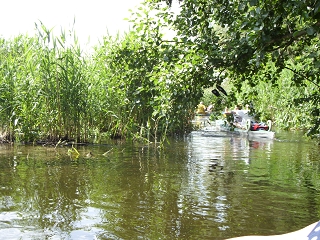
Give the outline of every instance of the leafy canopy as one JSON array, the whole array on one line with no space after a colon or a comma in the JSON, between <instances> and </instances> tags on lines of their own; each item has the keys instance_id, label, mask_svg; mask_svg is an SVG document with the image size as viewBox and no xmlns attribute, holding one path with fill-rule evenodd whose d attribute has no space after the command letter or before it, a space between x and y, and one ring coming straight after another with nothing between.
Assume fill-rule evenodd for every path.
<instances>
[{"instance_id":1,"label":"leafy canopy","mask_svg":"<svg viewBox=\"0 0 320 240\"><path fill-rule=\"evenodd\" d=\"M244 81L250 86L255 86L262 81L278 84L277 80L282 76L281 72L285 69L293 72L292 83L297 87L303 88L309 87L304 96L294 100L298 105L304 100L309 102L318 109L320 102L319 94L320 84L319 76L320 62L320 52L319 48L320 42L320 0L293 0L289 1L269 0L179 0L180 10L173 23L177 33L177 44L182 44L194 50L196 54L202 58L202 66L198 66L202 84L205 88L214 82L221 83L224 77L240 91ZM319 111L312 111L315 134L319 130L320 120ZM275 67L271 70L266 68L271 62ZM166 1L169 5L173 1Z\"/></svg>"}]
</instances>

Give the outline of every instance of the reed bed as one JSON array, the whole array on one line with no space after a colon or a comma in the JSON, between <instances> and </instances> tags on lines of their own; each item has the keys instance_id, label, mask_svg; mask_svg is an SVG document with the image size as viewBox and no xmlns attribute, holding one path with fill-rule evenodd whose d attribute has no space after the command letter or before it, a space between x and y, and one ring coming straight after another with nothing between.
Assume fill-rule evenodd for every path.
<instances>
[{"instance_id":1,"label":"reed bed","mask_svg":"<svg viewBox=\"0 0 320 240\"><path fill-rule=\"evenodd\" d=\"M186 130L189 116L188 109L193 108L195 104L194 100L179 103L179 98L184 97L186 88L178 75L171 75L169 71L175 68L174 63L163 72L163 58L164 52L153 46L144 46L132 32L128 34L122 39L118 38L105 37L101 45L95 47L95 51L91 54L85 53L80 46L74 32L66 34L63 30L57 38L42 23L38 28L38 34L32 37L21 35L8 40L0 38L0 109L1 135L3 141L18 142L37 142L45 141L56 142L63 140L78 142L99 142L103 137L142 140L148 142L154 141L168 134ZM194 95L191 91L187 99L193 99ZM178 90L177 85L183 87Z\"/></svg>"}]
</instances>

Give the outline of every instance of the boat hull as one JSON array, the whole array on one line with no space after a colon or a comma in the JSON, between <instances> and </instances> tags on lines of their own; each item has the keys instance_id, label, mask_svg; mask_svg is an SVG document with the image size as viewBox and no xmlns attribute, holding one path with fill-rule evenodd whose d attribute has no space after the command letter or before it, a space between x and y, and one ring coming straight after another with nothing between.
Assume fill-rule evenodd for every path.
<instances>
[{"instance_id":1,"label":"boat hull","mask_svg":"<svg viewBox=\"0 0 320 240\"><path fill-rule=\"evenodd\" d=\"M241 135L248 136L250 138L257 138L274 139L275 137L275 132L269 131L259 130L261 131L252 131L238 130L239 134Z\"/></svg>"},{"instance_id":2,"label":"boat hull","mask_svg":"<svg viewBox=\"0 0 320 240\"><path fill-rule=\"evenodd\" d=\"M247 137L250 139L274 139L275 137L275 132L271 131L261 130L256 131L240 129L236 128L232 130L227 126L229 125L224 124L224 122L220 120L219 120L214 123L213 121L208 127L208 125L203 127L202 130L203 130L203 134L207 136L238 136Z\"/></svg>"}]
</instances>

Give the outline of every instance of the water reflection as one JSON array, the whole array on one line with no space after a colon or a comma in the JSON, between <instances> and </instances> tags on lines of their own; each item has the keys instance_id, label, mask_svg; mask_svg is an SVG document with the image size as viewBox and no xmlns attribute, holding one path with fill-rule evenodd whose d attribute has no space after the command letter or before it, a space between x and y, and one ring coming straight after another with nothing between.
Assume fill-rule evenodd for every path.
<instances>
[{"instance_id":1,"label":"water reflection","mask_svg":"<svg viewBox=\"0 0 320 240\"><path fill-rule=\"evenodd\" d=\"M192 209L188 209L189 212L192 211L194 215L206 216L206 219L211 220L216 223L219 230L223 231L229 228L229 219L228 215L231 207L230 203L233 199L229 199L230 191L228 184L233 183L237 186L237 175L235 172L235 165L241 165L241 169L245 174L249 168L244 166L250 164L250 152L256 149L261 149L271 152L272 141L256 139L250 141L246 138L233 136L226 136L214 137L206 135L200 132L192 133L188 142L188 166L187 188L180 194L183 199L188 198L185 196L197 197L191 201L196 203Z\"/></svg>"},{"instance_id":2,"label":"water reflection","mask_svg":"<svg viewBox=\"0 0 320 240\"><path fill-rule=\"evenodd\" d=\"M164 151L155 146L115 143L99 146L79 147L80 156L77 160L69 157L65 148L56 149L43 147L19 146L0 146L0 234L6 239L189 239L222 239L239 235L256 234L268 234L292 231L317 220L318 216L320 198L318 192L320 188L319 173L319 152L315 145L284 139L274 141L250 139L231 136L207 136L199 132L194 132L184 139L173 139ZM92 152L93 157L85 157L88 152Z\"/></svg>"}]
</instances>

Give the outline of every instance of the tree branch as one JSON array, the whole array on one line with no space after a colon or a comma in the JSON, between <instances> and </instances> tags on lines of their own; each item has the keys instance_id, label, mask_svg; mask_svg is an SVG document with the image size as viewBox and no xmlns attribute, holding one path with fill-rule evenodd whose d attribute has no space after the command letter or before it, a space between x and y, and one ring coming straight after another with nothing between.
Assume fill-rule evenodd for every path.
<instances>
[{"instance_id":1,"label":"tree branch","mask_svg":"<svg viewBox=\"0 0 320 240\"><path fill-rule=\"evenodd\" d=\"M278 42L280 42L284 40L291 39L295 39L293 40L300 38L300 37L305 35L307 34L307 30L305 29L303 30L297 31L293 33L287 34L277 39L272 40L268 42L267 42L265 46L268 47L266 46L272 45ZM318 22L311 26L312 27L320 27L320 21L318 21Z\"/></svg>"},{"instance_id":2,"label":"tree branch","mask_svg":"<svg viewBox=\"0 0 320 240\"><path fill-rule=\"evenodd\" d=\"M306 76L298 72L297 71L286 66L283 67L285 68L302 77L306 80L312 83L318 87L320 90L320 86L316 83L312 81Z\"/></svg>"}]
</instances>

